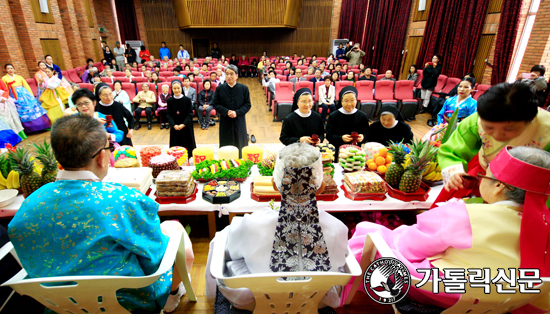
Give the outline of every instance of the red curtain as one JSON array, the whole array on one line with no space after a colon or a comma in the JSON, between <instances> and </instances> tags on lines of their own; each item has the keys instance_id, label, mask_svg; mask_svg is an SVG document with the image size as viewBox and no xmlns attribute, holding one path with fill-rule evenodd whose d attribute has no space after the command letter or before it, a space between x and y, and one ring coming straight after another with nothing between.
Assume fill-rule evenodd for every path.
<instances>
[{"instance_id":1,"label":"red curtain","mask_svg":"<svg viewBox=\"0 0 550 314\"><path fill-rule=\"evenodd\" d=\"M430 9L422 42L416 63L419 67L423 67L426 62L430 62L433 55L438 54L442 56L442 74L453 77L463 77L464 74L472 71L474 62L486 15L488 6L490 0L433 0Z\"/></svg>"},{"instance_id":2,"label":"red curtain","mask_svg":"<svg viewBox=\"0 0 550 314\"><path fill-rule=\"evenodd\" d=\"M138 27L135 9L135 5L133 0L115 0L116 7L117 19L119 25L119 29L121 38L121 45L125 47L125 40L140 40L139 29Z\"/></svg>"},{"instance_id":3,"label":"red curtain","mask_svg":"<svg viewBox=\"0 0 550 314\"><path fill-rule=\"evenodd\" d=\"M366 65L370 65L378 69L379 73L383 73L387 70L391 70L397 75L400 70L400 66L402 59L402 52L407 31L411 7L412 0L386 0L376 1L372 0L370 4L368 16L367 27L362 40L362 46L366 54L363 61Z\"/></svg>"},{"instance_id":4,"label":"red curtain","mask_svg":"<svg viewBox=\"0 0 550 314\"><path fill-rule=\"evenodd\" d=\"M514 51L514 47L521 15L522 0L507 0L503 2L503 6L501 12L497 36L496 39L491 80L491 84L494 85L505 81L507 75Z\"/></svg>"},{"instance_id":5,"label":"red curtain","mask_svg":"<svg viewBox=\"0 0 550 314\"><path fill-rule=\"evenodd\" d=\"M355 43L356 42L360 41L363 36L365 18L369 0L343 0L342 3L340 19L339 24L339 31L338 38L343 39L347 38Z\"/></svg>"}]
</instances>

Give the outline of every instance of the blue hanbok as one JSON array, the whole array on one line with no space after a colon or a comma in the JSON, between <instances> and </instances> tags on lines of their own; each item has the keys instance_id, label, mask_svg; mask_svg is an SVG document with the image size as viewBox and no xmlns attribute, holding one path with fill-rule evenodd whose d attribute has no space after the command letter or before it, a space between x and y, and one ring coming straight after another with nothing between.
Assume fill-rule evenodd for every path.
<instances>
[{"instance_id":1,"label":"blue hanbok","mask_svg":"<svg viewBox=\"0 0 550 314\"><path fill-rule=\"evenodd\" d=\"M458 118L463 119L478 111L477 110L477 101L470 96L463 101L458 104L458 95L447 99L444 104L443 107L437 116L438 124L445 123L444 116L450 118L453 114L457 107L459 111Z\"/></svg>"}]
</instances>

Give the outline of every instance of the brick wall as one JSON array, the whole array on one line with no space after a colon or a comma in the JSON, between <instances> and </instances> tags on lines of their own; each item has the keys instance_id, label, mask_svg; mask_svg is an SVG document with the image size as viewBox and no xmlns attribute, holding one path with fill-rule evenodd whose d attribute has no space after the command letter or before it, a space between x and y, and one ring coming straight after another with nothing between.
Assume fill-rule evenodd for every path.
<instances>
[{"instance_id":1,"label":"brick wall","mask_svg":"<svg viewBox=\"0 0 550 314\"><path fill-rule=\"evenodd\" d=\"M529 72L532 66L538 64L544 65L548 68L550 68L550 0L542 0L539 7L528 44L520 68L519 73ZM547 70L546 77L550 77L550 71Z\"/></svg>"},{"instance_id":2,"label":"brick wall","mask_svg":"<svg viewBox=\"0 0 550 314\"><path fill-rule=\"evenodd\" d=\"M141 0L134 0L135 6L136 17L138 26L140 39L144 42L145 46L148 47L147 35L146 32L144 16L141 3Z\"/></svg>"},{"instance_id":3,"label":"brick wall","mask_svg":"<svg viewBox=\"0 0 550 314\"><path fill-rule=\"evenodd\" d=\"M112 49L115 47L115 42L120 40L115 22L116 17L114 11L112 7L112 1L108 0L93 0L93 5L95 12L99 12L101 14L96 14L97 18L98 26L104 28L105 30L104 32L100 32L101 39L106 41L108 46Z\"/></svg>"},{"instance_id":4,"label":"brick wall","mask_svg":"<svg viewBox=\"0 0 550 314\"><path fill-rule=\"evenodd\" d=\"M334 39L338 39L339 26L341 10L342 6L342 0L334 0L333 4L333 8L332 15L333 13L332 19L330 36L330 40L331 44Z\"/></svg>"},{"instance_id":5,"label":"brick wall","mask_svg":"<svg viewBox=\"0 0 550 314\"><path fill-rule=\"evenodd\" d=\"M13 64L19 74L28 77L27 67L22 48L19 40L18 35L10 5L8 0L0 0L0 11L4 12L4 15L0 24L0 60L2 71L4 70L4 65L9 62ZM16 10L15 13L21 14L21 11Z\"/></svg>"}]
</instances>

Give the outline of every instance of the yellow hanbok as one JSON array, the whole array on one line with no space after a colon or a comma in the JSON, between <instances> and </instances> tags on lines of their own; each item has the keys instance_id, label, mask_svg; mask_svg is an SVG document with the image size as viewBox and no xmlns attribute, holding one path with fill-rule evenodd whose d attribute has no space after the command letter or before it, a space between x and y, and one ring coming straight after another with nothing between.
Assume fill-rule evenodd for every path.
<instances>
[{"instance_id":1,"label":"yellow hanbok","mask_svg":"<svg viewBox=\"0 0 550 314\"><path fill-rule=\"evenodd\" d=\"M52 78L47 78L46 82L46 88L40 97L40 101L42 106L47 112L47 114L52 124L59 118L61 118L65 109L65 104L67 104L70 95L66 90L61 84L61 80L55 76L50 77Z\"/></svg>"}]
</instances>

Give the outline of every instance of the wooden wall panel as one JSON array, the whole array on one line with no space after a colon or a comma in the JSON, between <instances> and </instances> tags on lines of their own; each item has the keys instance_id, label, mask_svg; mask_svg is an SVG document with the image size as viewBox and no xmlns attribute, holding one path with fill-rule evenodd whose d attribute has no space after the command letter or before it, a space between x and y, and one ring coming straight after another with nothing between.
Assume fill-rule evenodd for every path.
<instances>
[{"instance_id":1,"label":"wooden wall panel","mask_svg":"<svg viewBox=\"0 0 550 314\"><path fill-rule=\"evenodd\" d=\"M40 41L44 55L51 55L57 66L58 65L62 71L66 69L64 60L60 44L59 39L40 39Z\"/></svg>"},{"instance_id":2,"label":"wooden wall panel","mask_svg":"<svg viewBox=\"0 0 550 314\"><path fill-rule=\"evenodd\" d=\"M431 4L432 0L426 0L426 6L424 11L418 11L419 0L414 0L413 3L411 10L414 10L414 15L413 20L414 22L421 21L426 21L429 15L429 11Z\"/></svg>"},{"instance_id":3,"label":"wooden wall panel","mask_svg":"<svg viewBox=\"0 0 550 314\"><path fill-rule=\"evenodd\" d=\"M48 0L48 5L49 13L42 13L40 9L40 5L38 0L31 0L30 3L32 8L34 19L36 23L43 23L54 24L54 19L52 11L52 8Z\"/></svg>"},{"instance_id":4,"label":"wooden wall panel","mask_svg":"<svg viewBox=\"0 0 550 314\"><path fill-rule=\"evenodd\" d=\"M283 28L232 28L190 29L180 30L171 0L156 0L154 1L141 1L142 8L145 13L145 24L150 52L157 58L161 42L165 41L172 54L176 54L180 43L192 54L192 38L209 38L211 43L217 42L224 55L229 58L232 53L239 55L244 53L249 56L260 56L265 49L270 56L277 55L291 55L295 52L299 54L309 55L316 54L320 56L328 55L330 47L330 31L333 0L303 0L299 22L297 29ZM239 19L236 15L233 19Z\"/></svg>"},{"instance_id":5,"label":"wooden wall panel","mask_svg":"<svg viewBox=\"0 0 550 314\"><path fill-rule=\"evenodd\" d=\"M495 39L496 35L492 34L483 34L480 39L478 49L476 53L475 62L472 73L474 73L474 76L479 83L481 83L482 78L485 71L486 65L485 61L488 57L492 46Z\"/></svg>"},{"instance_id":6,"label":"wooden wall panel","mask_svg":"<svg viewBox=\"0 0 550 314\"><path fill-rule=\"evenodd\" d=\"M286 11L287 0L272 0L268 1L262 0L228 0L221 2L218 0L187 0L187 5L190 13L191 23L192 27L208 26L219 25L220 28L224 25L243 25L250 26L273 25L283 25Z\"/></svg>"},{"instance_id":7,"label":"wooden wall panel","mask_svg":"<svg viewBox=\"0 0 550 314\"><path fill-rule=\"evenodd\" d=\"M488 13L488 14L495 13L500 13L502 9L503 1L504 0L492 0L489 2Z\"/></svg>"},{"instance_id":8,"label":"wooden wall panel","mask_svg":"<svg viewBox=\"0 0 550 314\"><path fill-rule=\"evenodd\" d=\"M405 80L409 74L409 70L416 60L419 52L423 37L421 36L411 36L409 39L408 46L406 47L407 53L404 63L402 72L400 76L400 80ZM418 69L423 69L424 65L416 65Z\"/></svg>"}]
</instances>

